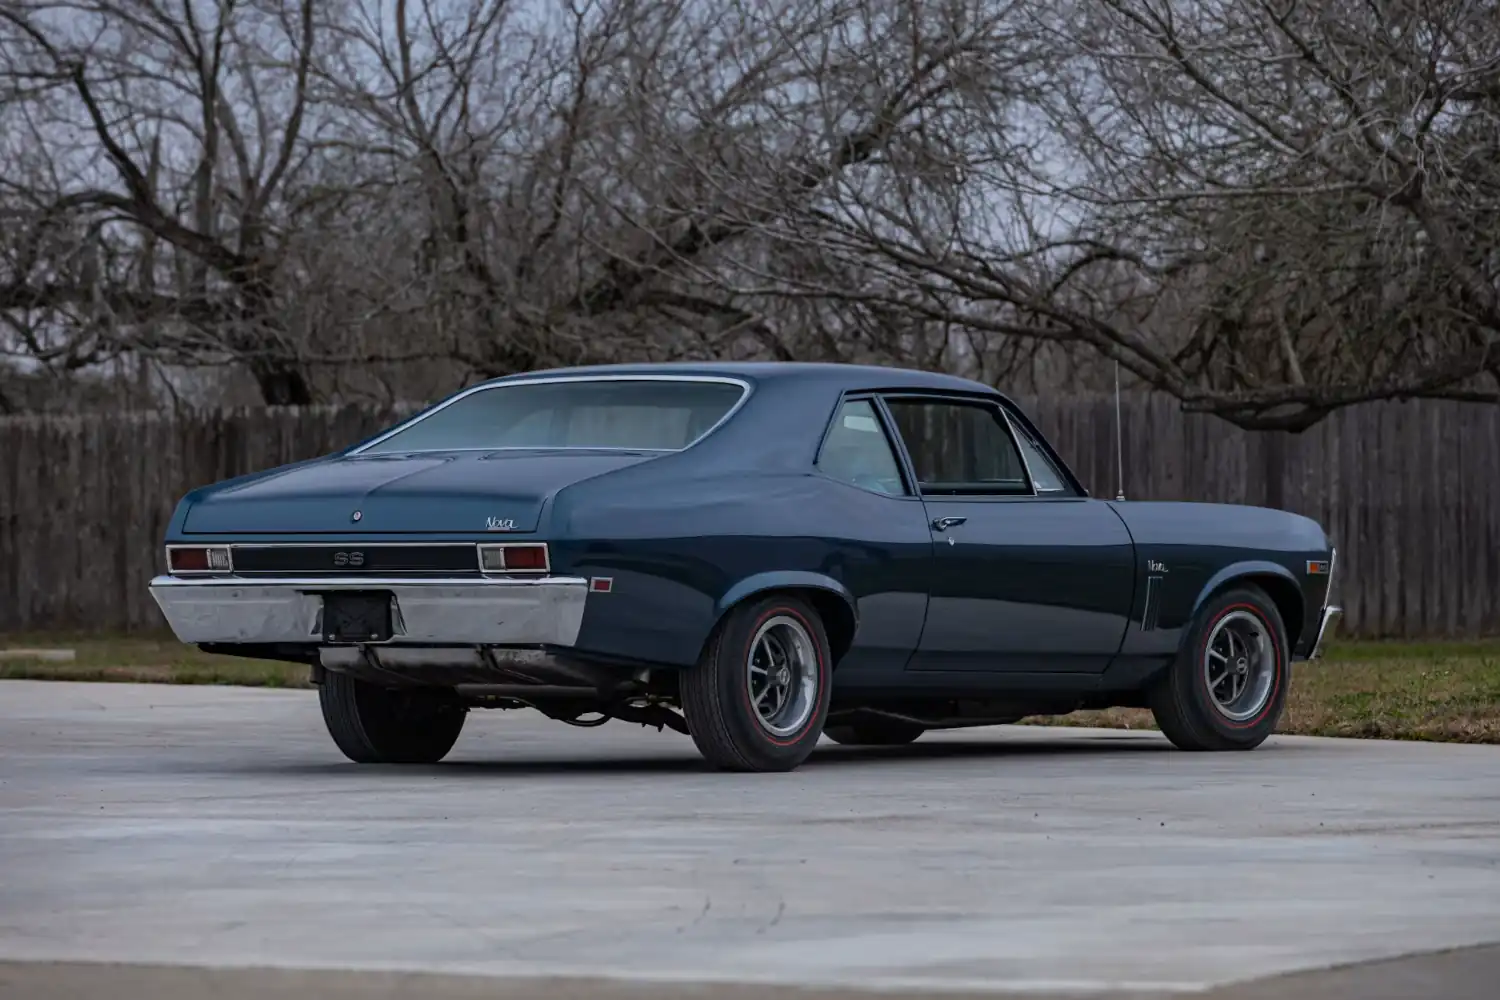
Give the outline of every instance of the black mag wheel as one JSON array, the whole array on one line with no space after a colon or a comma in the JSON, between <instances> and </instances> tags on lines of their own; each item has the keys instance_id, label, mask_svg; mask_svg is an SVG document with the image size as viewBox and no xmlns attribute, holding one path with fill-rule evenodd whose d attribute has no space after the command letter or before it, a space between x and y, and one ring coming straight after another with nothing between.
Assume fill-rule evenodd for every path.
<instances>
[{"instance_id":1,"label":"black mag wheel","mask_svg":"<svg viewBox=\"0 0 1500 1000\"><path fill-rule=\"evenodd\" d=\"M1268 623L1250 609L1234 609L1217 618L1208 637L1200 662L1204 685L1216 711L1227 720L1237 723L1248 722L1260 715L1269 704L1279 672L1278 657Z\"/></svg>"},{"instance_id":2,"label":"black mag wheel","mask_svg":"<svg viewBox=\"0 0 1500 1000\"><path fill-rule=\"evenodd\" d=\"M831 682L831 653L824 626L813 607L795 596L775 594L748 601L731 609L710 640L699 663L681 674L682 707L690 734L703 757L716 769L740 771L789 771L800 765L816 746L827 712Z\"/></svg>"},{"instance_id":3,"label":"black mag wheel","mask_svg":"<svg viewBox=\"0 0 1500 1000\"><path fill-rule=\"evenodd\" d=\"M1274 732L1284 708L1290 681L1289 645L1284 624L1274 602L1258 586L1242 585L1215 596L1201 609L1175 661L1150 691L1150 704L1158 725L1174 746L1189 750L1231 750L1256 748Z\"/></svg>"},{"instance_id":4,"label":"black mag wheel","mask_svg":"<svg viewBox=\"0 0 1500 1000\"><path fill-rule=\"evenodd\" d=\"M856 746L887 746L904 745L912 743L927 731L925 727L904 720L877 716L826 725L823 734L838 744Z\"/></svg>"},{"instance_id":5,"label":"black mag wheel","mask_svg":"<svg viewBox=\"0 0 1500 1000\"><path fill-rule=\"evenodd\" d=\"M358 763L435 763L443 759L456 743L466 719L467 708L442 688L410 688L388 689L345 674L329 671L320 686L319 699L328 733L345 756Z\"/></svg>"}]
</instances>

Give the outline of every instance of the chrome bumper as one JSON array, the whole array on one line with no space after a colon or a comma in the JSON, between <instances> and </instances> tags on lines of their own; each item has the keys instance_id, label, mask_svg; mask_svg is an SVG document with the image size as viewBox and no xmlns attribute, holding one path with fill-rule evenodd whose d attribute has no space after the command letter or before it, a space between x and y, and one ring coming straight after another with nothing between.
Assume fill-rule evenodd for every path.
<instances>
[{"instance_id":1,"label":"chrome bumper","mask_svg":"<svg viewBox=\"0 0 1500 1000\"><path fill-rule=\"evenodd\" d=\"M1322 612L1317 633L1308 654L1308 660L1315 659L1320 656L1323 642L1333 621L1342 614L1342 608L1335 606L1326 606Z\"/></svg>"},{"instance_id":2,"label":"chrome bumper","mask_svg":"<svg viewBox=\"0 0 1500 1000\"><path fill-rule=\"evenodd\" d=\"M588 593L588 580L573 577L425 579L415 578L301 578L187 577L157 576L148 587L176 637L184 643L321 643L324 592L384 590L393 594L392 639L380 645L421 644L574 645L581 626Z\"/></svg>"},{"instance_id":3,"label":"chrome bumper","mask_svg":"<svg viewBox=\"0 0 1500 1000\"><path fill-rule=\"evenodd\" d=\"M1324 595L1324 605L1321 612L1316 634L1307 654L1307 660L1317 659L1321 654L1322 646L1334 620L1342 614L1342 608L1331 603L1333 596L1334 572L1337 565L1337 547L1330 547L1327 586Z\"/></svg>"}]
</instances>

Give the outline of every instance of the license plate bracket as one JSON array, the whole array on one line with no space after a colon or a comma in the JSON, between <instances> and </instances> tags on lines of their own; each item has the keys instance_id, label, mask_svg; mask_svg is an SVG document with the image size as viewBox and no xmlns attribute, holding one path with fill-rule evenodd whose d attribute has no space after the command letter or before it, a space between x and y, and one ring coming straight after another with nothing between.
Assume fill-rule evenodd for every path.
<instances>
[{"instance_id":1,"label":"license plate bracket","mask_svg":"<svg viewBox=\"0 0 1500 1000\"><path fill-rule=\"evenodd\" d=\"M388 591L347 591L324 593L323 598L322 629L325 642L332 643L385 642L393 635L392 594Z\"/></svg>"}]
</instances>

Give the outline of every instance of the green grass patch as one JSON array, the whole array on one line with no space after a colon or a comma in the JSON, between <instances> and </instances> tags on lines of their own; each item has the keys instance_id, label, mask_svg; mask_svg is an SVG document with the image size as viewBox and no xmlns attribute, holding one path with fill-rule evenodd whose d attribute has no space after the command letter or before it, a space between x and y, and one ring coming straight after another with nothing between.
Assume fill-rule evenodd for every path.
<instances>
[{"instance_id":1,"label":"green grass patch","mask_svg":"<svg viewBox=\"0 0 1500 1000\"><path fill-rule=\"evenodd\" d=\"M231 685L280 688L308 686L309 667L298 664L207 654L170 636L109 636L58 634L0 635L0 649L73 649L76 658L70 662L56 662L43 659L0 659L0 678L82 681Z\"/></svg>"},{"instance_id":2,"label":"green grass patch","mask_svg":"<svg viewBox=\"0 0 1500 1000\"><path fill-rule=\"evenodd\" d=\"M1278 731L1291 734L1489 743L1500 744L1500 640L1458 642L1374 642L1334 641L1320 661L1295 664L1288 706ZM119 636L50 634L0 636L0 648L71 648L77 653L72 663L41 660L0 660L0 678L232 685L287 688L308 687L307 666L206 654L167 635ZM1155 729L1149 712L1132 708L1028 719L1028 723L1139 729Z\"/></svg>"}]
</instances>

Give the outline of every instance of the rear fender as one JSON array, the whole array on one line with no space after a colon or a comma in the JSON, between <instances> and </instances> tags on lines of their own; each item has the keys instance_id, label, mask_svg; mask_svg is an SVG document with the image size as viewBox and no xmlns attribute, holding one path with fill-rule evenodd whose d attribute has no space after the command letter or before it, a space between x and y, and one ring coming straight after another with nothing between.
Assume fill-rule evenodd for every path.
<instances>
[{"instance_id":1,"label":"rear fender","mask_svg":"<svg viewBox=\"0 0 1500 1000\"><path fill-rule=\"evenodd\" d=\"M823 619L836 664L851 644L858 624L857 605L853 595L842 583L826 575L807 571L768 571L745 578L726 591L716 604L716 627L733 608L746 600L767 592L793 590L813 591L817 596L814 602Z\"/></svg>"},{"instance_id":2,"label":"rear fender","mask_svg":"<svg viewBox=\"0 0 1500 1000\"><path fill-rule=\"evenodd\" d=\"M804 571L769 571L756 574L742 580L729 589L718 601L715 610L717 616L722 617L729 609L756 594L774 590L797 589L813 589L831 592L843 601L851 616L855 616L855 602L853 596L843 584L826 575Z\"/></svg>"}]
</instances>

